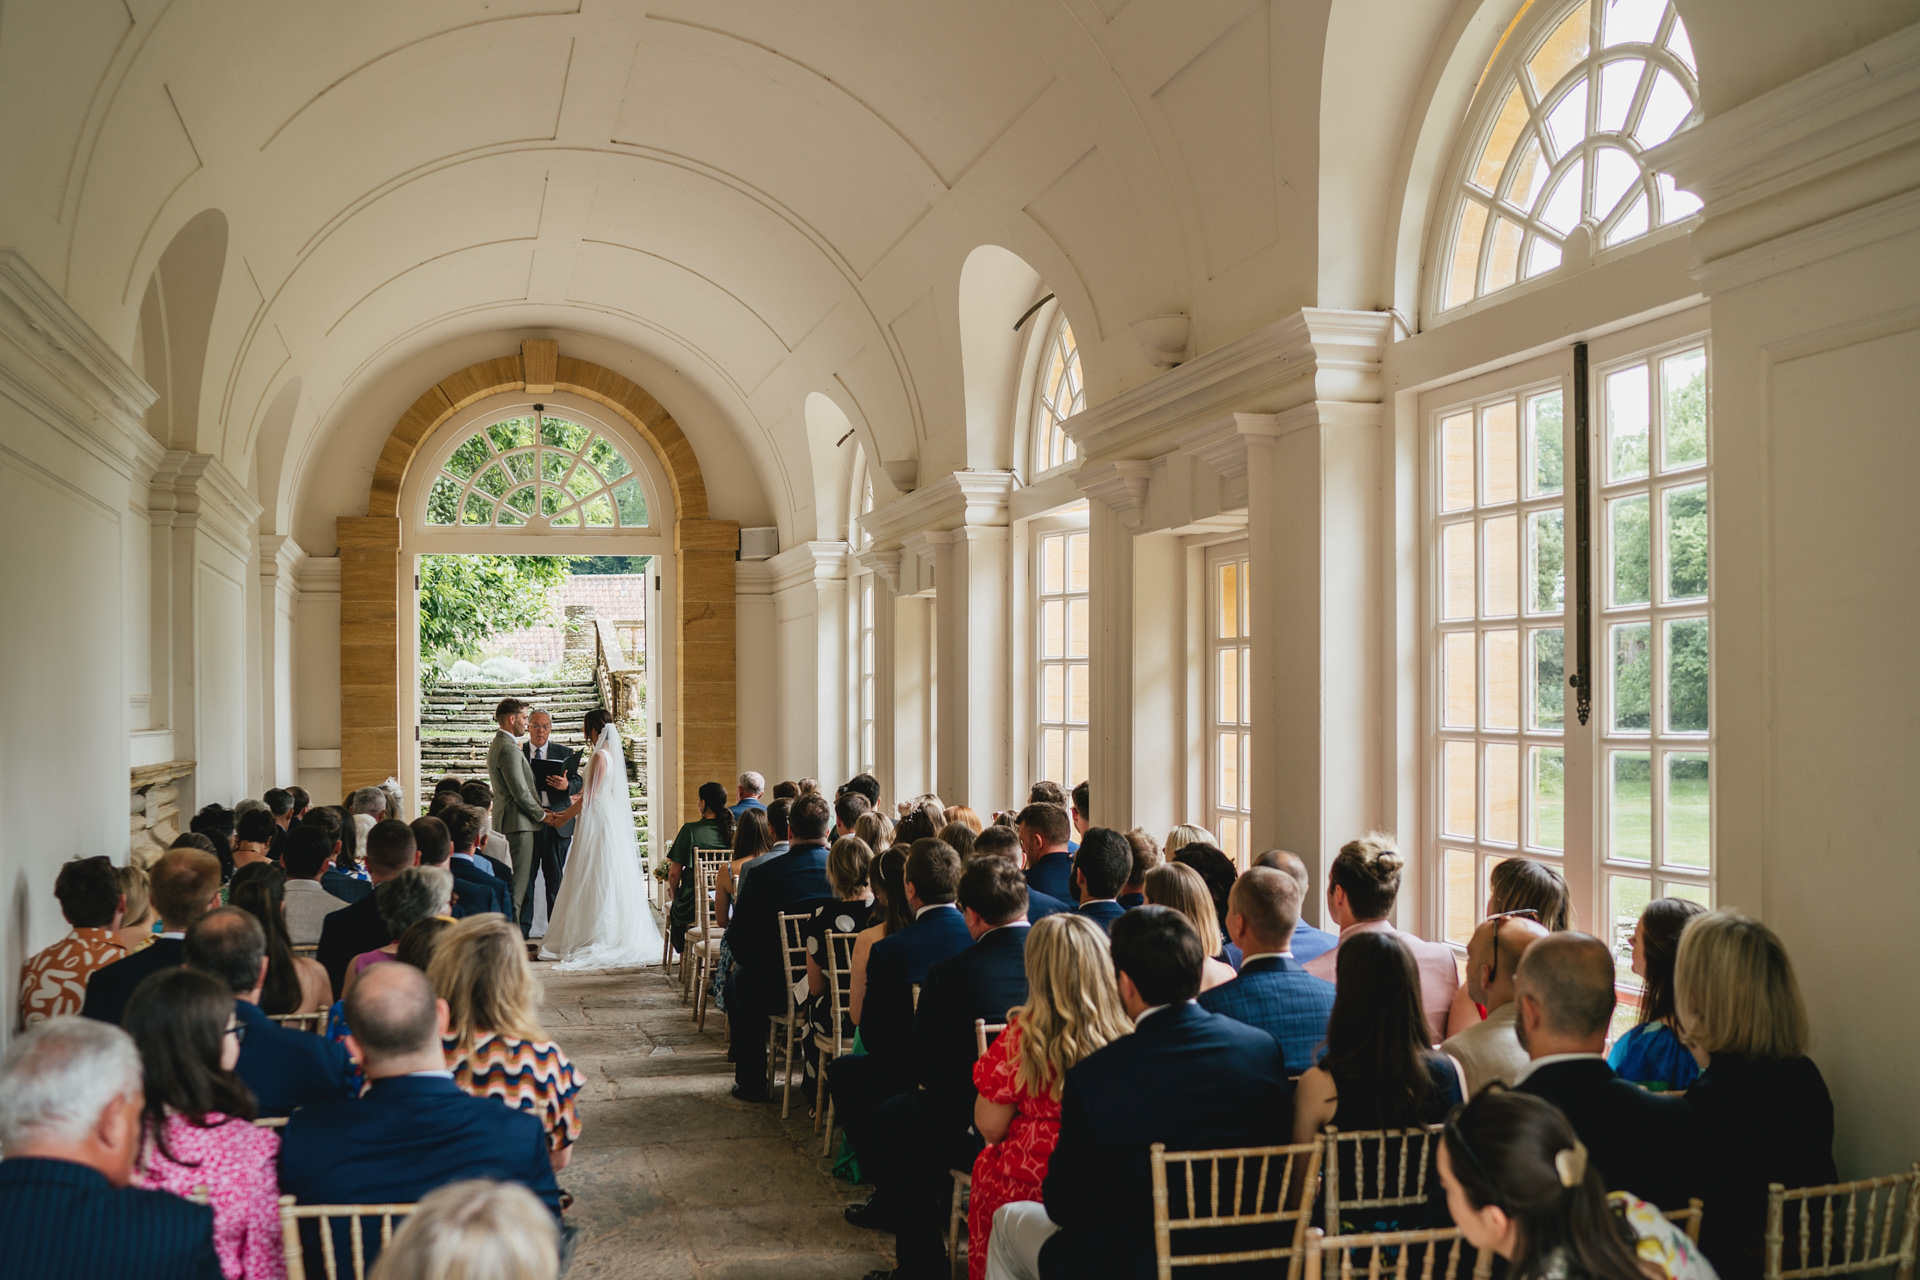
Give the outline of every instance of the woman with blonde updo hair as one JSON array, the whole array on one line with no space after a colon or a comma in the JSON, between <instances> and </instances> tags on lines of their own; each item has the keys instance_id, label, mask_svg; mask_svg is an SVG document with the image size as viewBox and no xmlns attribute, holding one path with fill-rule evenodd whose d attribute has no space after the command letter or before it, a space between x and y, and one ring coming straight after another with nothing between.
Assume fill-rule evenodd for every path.
<instances>
[{"instance_id":1,"label":"woman with blonde updo hair","mask_svg":"<svg viewBox=\"0 0 1920 1280\"><path fill-rule=\"evenodd\" d=\"M1147 903L1166 906L1178 911L1193 923L1205 947L1212 947L1215 951L1205 959L1201 981L1201 991L1209 990L1237 977L1234 971L1221 957L1221 930L1217 911L1205 881L1197 871L1183 864L1169 862L1156 867L1147 873L1144 883L1144 895Z\"/></svg>"},{"instance_id":2,"label":"woman with blonde updo hair","mask_svg":"<svg viewBox=\"0 0 1920 1280\"><path fill-rule=\"evenodd\" d=\"M1197 844L1217 847L1217 842L1213 834L1203 827L1196 824L1183 824L1170 829L1162 848L1163 855L1169 859L1182 848L1190 844Z\"/></svg>"},{"instance_id":3,"label":"woman with blonde updo hair","mask_svg":"<svg viewBox=\"0 0 1920 1280\"><path fill-rule=\"evenodd\" d=\"M381 1253L370 1274L370 1280L555 1280L559 1272L559 1242L553 1216L528 1189L517 1183L474 1179L447 1184L425 1195Z\"/></svg>"},{"instance_id":4,"label":"woman with blonde updo hair","mask_svg":"<svg viewBox=\"0 0 1920 1280\"><path fill-rule=\"evenodd\" d=\"M1684 1094L1699 1126L1696 1150L1702 1153L1702 1248L1724 1278L1761 1275L1769 1183L1793 1187L1829 1184L1838 1179L1832 1155L1835 1110L1819 1069L1807 1055L1810 1035L1806 1009L1789 956L1777 935L1763 923L1726 908L1692 918L1682 930L1674 971L1674 997L1681 1038L1702 1070Z\"/></svg>"},{"instance_id":5,"label":"woman with blonde updo hair","mask_svg":"<svg viewBox=\"0 0 1920 1280\"><path fill-rule=\"evenodd\" d=\"M548 1038L537 1017L538 989L519 928L499 914L488 913L459 921L439 934L427 973L438 996L447 1002L449 1029L444 1044L448 1065L461 1089L476 1097L495 1097L540 1119L547 1134L550 1158L556 1172L565 1167L581 1128L574 1102L581 1086L577 1071L562 1050Z\"/></svg>"},{"instance_id":6,"label":"woman with blonde updo hair","mask_svg":"<svg viewBox=\"0 0 1920 1280\"><path fill-rule=\"evenodd\" d=\"M968 1229L969 1280L983 1280L993 1215L998 1206L1015 1201L1040 1199L1046 1165L1059 1136L1061 1097L1065 1075L1074 1065L1133 1029L1120 999L1105 932L1085 916L1056 912L1030 927L1025 949L1029 1000L1009 1011L1007 1028L974 1066L976 1128L987 1143L973 1163Z\"/></svg>"},{"instance_id":7,"label":"woman with blonde updo hair","mask_svg":"<svg viewBox=\"0 0 1920 1280\"><path fill-rule=\"evenodd\" d=\"M1413 957L1420 980L1422 1007L1429 1021L1432 1044L1446 1039L1452 1007L1461 984L1453 951L1443 943L1434 943L1397 929L1391 922L1405 860L1389 835L1375 833L1344 844L1329 870L1327 893L1328 915L1339 926L1341 940L1356 932L1386 932L1400 939ZM1337 945L1305 964L1307 971L1328 981L1337 981Z\"/></svg>"},{"instance_id":8,"label":"woman with blonde updo hair","mask_svg":"<svg viewBox=\"0 0 1920 1280\"><path fill-rule=\"evenodd\" d=\"M852 834L859 837L877 855L893 846L895 827L893 821L880 809L873 809L861 815L855 822Z\"/></svg>"}]
</instances>

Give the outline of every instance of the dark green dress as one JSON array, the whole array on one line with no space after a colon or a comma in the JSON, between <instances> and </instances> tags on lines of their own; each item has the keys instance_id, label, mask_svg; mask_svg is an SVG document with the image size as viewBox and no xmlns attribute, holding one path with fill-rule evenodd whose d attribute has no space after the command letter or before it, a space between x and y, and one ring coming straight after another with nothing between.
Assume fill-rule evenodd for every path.
<instances>
[{"instance_id":1,"label":"dark green dress","mask_svg":"<svg viewBox=\"0 0 1920 1280\"><path fill-rule=\"evenodd\" d=\"M718 824L711 818L704 817L696 821L685 824L676 836L667 854L668 860L682 868L680 883L672 903L669 916L669 935L676 951L681 949L685 932L695 923L695 897L697 876L694 867L694 849L728 847L730 842L724 841Z\"/></svg>"}]
</instances>

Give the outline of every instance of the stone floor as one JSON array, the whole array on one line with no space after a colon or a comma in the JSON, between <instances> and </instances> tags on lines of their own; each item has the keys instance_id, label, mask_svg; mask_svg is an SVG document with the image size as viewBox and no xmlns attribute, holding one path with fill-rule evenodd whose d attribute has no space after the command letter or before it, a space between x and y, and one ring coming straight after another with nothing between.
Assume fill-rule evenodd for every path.
<instances>
[{"instance_id":1,"label":"stone floor","mask_svg":"<svg viewBox=\"0 0 1920 1280\"><path fill-rule=\"evenodd\" d=\"M582 1231L570 1280L692 1279L717 1280L847 1278L888 1265L892 1238L848 1226L842 1218L842 1206L862 1197L863 1189L833 1180L796 1085L792 1116L783 1123L778 1107L732 1101L721 1018L709 1015L705 1034L695 1030L690 1008L659 968L563 975L542 963L545 1026L582 1073L582 1136L558 1181L577 1198L567 1219Z\"/></svg>"}]
</instances>

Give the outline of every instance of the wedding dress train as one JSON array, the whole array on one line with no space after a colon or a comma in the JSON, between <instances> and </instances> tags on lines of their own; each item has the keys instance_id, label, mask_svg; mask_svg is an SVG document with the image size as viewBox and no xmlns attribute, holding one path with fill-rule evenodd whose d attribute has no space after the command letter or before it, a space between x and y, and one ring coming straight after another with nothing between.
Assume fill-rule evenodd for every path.
<instances>
[{"instance_id":1,"label":"wedding dress train","mask_svg":"<svg viewBox=\"0 0 1920 1280\"><path fill-rule=\"evenodd\" d=\"M654 921L642 875L620 741L612 723L603 728L589 761L583 788L583 804L541 954L543 959L558 959L562 970L632 967L656 962L662 951L662 938Z\"/></svg>"}]
</instances>

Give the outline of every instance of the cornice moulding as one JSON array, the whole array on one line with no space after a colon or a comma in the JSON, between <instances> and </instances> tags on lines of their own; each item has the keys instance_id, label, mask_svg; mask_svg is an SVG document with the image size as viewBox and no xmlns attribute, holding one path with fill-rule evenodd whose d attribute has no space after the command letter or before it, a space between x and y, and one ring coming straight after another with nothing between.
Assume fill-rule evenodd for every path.
<instances>
[{"instance_id":1,"label":"cornice moulding","mask_svg":"<svg viewBox=\"0 0 1920 1280\"><path fill-rule=\"evenodd\" d=\"M1152 463L1135 460L1111 460L1088 465L1076 472L1074 478L1081 491L1113 510L1127 529L1138 529L1143 522L1152 470Z\"/></svg>"},{"instance_id":2,"label":"cornice moulding","mask_svg":"<svg viewBox=\"0 0 1920 1280\"><path fill-rule=\"evenodd\" d=\"M978 525L1005 525L1009 523L1008 503L1016 482L1013 472L968 470L953 472L859 517L859 526L879 548L896 549L915 533Z\"/></svg>"},{"instance_id":3,"label":"cornice moulding","mask_svg":"<svg viewBox=\"0 0 1920 1280\"><path fill-rule=\"evenodd\" d=\"M250 552L251 532L264 508L215 456L174 450L167 452L157 467L149 490L148 507L152 520L178 528L201 528L225 548L244 559Z\"/></svg>"},{"instance_id":4,"label":"cornice moulding","mask_svg":"<svg viewBox=\"0 0 1920 1280\"><path fill-rule=\"evenodd\" d=\"M1318 399L1377 401L1382 396L1381 363L1393 324L1388 313L1307 308L1182 365L1134 389L1067 419L1063 426L1085 459L1102 460L1110 456L1140 458L1178 447L1179 437L1199 423L1217 423L1223 415L1236 412L1276 412Z\"/></svg>"},{"instance_id":5,"label":"cornice moulding","mask_svg":"<svg viewBox=\"0 0 1920 1280\"><path fill-rule=\"evenodd\" d=\"M317 557L307 556L297 567L294 572L295 589L303 595L338 595L340 588L340 575L341 561L336 557Z\"/></svg>"},{"instance_id":6,"label":"cornice moulding","mask_svg":"<svg viewBox=\"0 0 1920 1280\"><path fill-rule=\"evenodd\" d=\"M838 541L809 541L800 543L765 561L773 592L778 593L811 583L845 581L849 556L848 543Z\"/></svg>"}]
</instances>

